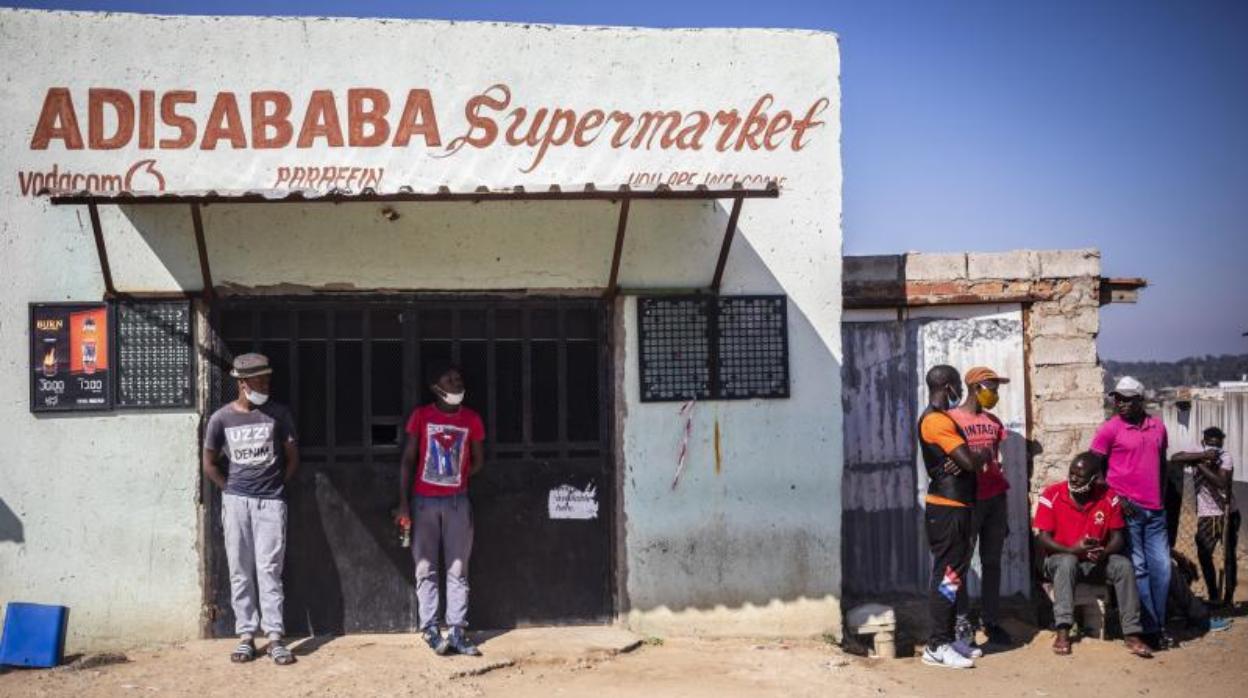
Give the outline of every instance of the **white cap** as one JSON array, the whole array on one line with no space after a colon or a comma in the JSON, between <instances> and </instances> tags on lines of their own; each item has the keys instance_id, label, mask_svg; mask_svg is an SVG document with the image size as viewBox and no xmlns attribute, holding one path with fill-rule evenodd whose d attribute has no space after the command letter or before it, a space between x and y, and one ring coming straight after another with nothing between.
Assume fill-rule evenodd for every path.
<instances>
[{"instance_id":1,"label":"white cap","mask_svg":"<svg viewBox=\"0 0 1248 698\"><path fill-rule=\"evenodd\" d=\"M1136 379L1130 376L1124 376L1117 381L1114 388L1109 395L1120 395L1124 397L1136 397L1144 395L1144 387L1142 383Z\"/></svg>"}]
</instances>

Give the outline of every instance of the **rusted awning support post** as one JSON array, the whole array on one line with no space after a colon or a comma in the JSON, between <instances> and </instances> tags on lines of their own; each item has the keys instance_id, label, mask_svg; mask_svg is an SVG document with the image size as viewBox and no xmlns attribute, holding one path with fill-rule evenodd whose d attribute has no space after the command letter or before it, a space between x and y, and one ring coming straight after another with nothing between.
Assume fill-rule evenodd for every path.
<instances>
[{"instance_id":1,"label":"rusted awning support post","mask_svg":"<svg viewBox=\"0 0 1248 698\"><path fill-rule=\"evenodd\" d=\"M606 292L606 298L612 299L618 294L618 275L627 225L630 202L629 198L623 198L621 202L609 280Z\"/></svg>"},{"instance_id":2,"label":"rusted awning support post","mask_svg":"<svg viewBox=\"0 0 1248 698\"><path fill-rule=\"evenodd\" d=\"M190 207L201 272L204 298L207 302L212 302L215 296L208 258L200 205L193 202Z\"/></svg>"},{"instance_id":3,"label":"rusted awning support post","mask_svg":"<svg viewBox=\"0 0 1248 698\"><path fill-rule=\"evenodd\" d=\"M88 206L89 216L105 288L105 295L107 299L116 295L106 248L97 205L91 202Z\"/></svg>"},{"instance_id":4,"label":"rusted awning support post","mask_svg":"<svg viewBox=\"0 0 1248 698\"><path fill-rule=\"evenodd\" d=\"M718 295L719 292L727 260L737 225L743 201L743 196L736 196L733 200L733 204L728 221L711 286L711 292Z\"/></svg>"}]
</instances>

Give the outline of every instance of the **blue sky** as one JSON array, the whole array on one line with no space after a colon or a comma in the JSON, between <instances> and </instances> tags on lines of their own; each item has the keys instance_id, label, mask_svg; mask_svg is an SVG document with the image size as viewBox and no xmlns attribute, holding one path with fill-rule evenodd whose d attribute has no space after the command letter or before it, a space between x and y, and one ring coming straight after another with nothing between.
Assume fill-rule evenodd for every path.
<instances>
[{"instance_id":1,"label":"blue sky","mask_svg":"<svg viewBox=\"0 0 1248 698\"><path fill-rule=\"evenodd\" d=\"M197 2L166 0L147 2L3 2L16 6L174 13L374 16L656 26L768 26L833 30L841 36L845 254L1096 246L1102 250L1105 275L1147 277L1151 283L1138 305L1107 307L1103 313L1100 354L1109 359L1170 359L1209 353L1248 353L1248 242L1248 39L1248 2L1130 2L1054 0L1047 2L744 2L733 0L713 2L471 2Z\"/></svg>"}]
</instances>

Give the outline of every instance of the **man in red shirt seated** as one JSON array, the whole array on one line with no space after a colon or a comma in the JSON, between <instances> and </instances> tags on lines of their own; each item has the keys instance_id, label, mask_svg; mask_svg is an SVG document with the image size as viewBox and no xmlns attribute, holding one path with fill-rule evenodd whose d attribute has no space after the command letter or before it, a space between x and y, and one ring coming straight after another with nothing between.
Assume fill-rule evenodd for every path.
<instances>
[{"instance_id":1,"label":"man in red shirt seated","mask_svg":"<svg viewBox=\"0 0 1248 698\"><path fill-rule=\"evenodd\" d=\"M1033 524L1038 533L1038 540L1045 551L1044 574L1053 584L1056 637L1052 646L1055 654L1068 655L1072 652L1069 631L1072 624L1076 582L1107 582L1114 587L1125 644L1129 651L1140 657L1152 657L1151 652L1141 638L1140 602L1131 561L1121 553L1125 545L1124 522L1118 495L1097 480L1101 460L1095 453L1085 452L1075 456L1070 466L1067 481L1050 485L1039 498Z\"/></svg>"}]
</instances>

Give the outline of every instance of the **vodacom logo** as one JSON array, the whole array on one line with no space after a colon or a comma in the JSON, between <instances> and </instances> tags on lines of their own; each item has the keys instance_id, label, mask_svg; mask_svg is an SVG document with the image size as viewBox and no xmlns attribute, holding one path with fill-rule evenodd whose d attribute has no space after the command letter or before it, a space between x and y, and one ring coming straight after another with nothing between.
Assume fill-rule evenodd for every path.
<instances>
[{"instance_id":1,"label":"vodacom logo","mask_svg":"<svg viewBox=\"0 0 1248 698\"><path fill-rule=\"evenodd\" d=\"M135 162L127 171L124 178L124 189L128 191L144 190L149 191L164 191L166 187L164 176L156 167L156 159L145 159Z\"/></svg>"},{"instance_id":2,"label":"vodacom logo","mask_svg":"<svg viewBox=\"0 0 1248 698\"><path fill-rule=\"evenodd\" d=\"M133 191L166 191L166 180L155 159L144 159L135 162L123 172L87 172L75 170L55 163L48 169L18 170L19 189L22 196L36 196L42 189L58 190L104 192Z\"/></svg>"}]
</instances>

